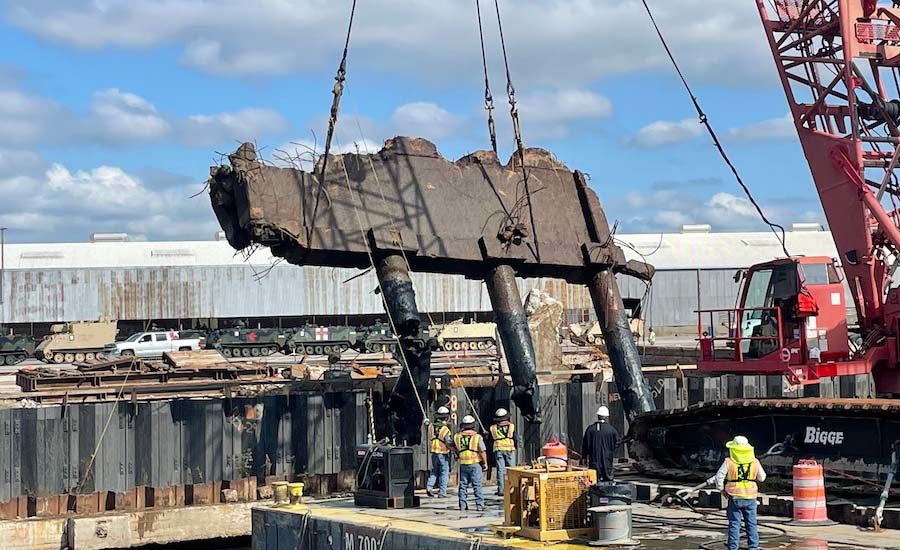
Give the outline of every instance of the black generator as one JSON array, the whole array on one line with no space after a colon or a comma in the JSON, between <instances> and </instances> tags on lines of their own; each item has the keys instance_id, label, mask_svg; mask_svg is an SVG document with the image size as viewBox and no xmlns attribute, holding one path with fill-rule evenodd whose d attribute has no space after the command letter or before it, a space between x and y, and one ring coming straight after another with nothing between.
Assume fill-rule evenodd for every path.
<instances>
[{"instance_id":1,"label":"black generator","mask_svg":"<svg viewBox=\"0 0 900 550\"><path fill-rule=\"evenodd\" d=\"M363 445L356 448L357 465L356 490L353 502L358 506L385 509L419 507L419 497L415 496L414 465L414 452L412 448L388 445Z\"/></svg>"}]
</instances>

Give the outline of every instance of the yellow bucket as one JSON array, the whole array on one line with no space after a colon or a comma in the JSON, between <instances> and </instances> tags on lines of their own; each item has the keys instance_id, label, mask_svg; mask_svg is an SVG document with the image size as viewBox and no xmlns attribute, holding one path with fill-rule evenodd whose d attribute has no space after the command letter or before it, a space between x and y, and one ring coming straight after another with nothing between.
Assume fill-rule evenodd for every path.
<instances>
[{"instance_id":1,"label":"yellow bucket","mask_svg":"<svg viewBox=\"0 0 900 550\"><path fill-rule=\"evenodd\" d=\"M288 483L284 481L277 481L272 483L274 500L274 506L281 506L289 504L290 500L289 496Z\"/></svg>"},{"instance_id":2,"label":"yellow bucket","mask_svg":"<svg viewBox=\"0 0 900 550\"><path fill-rule=\"evenodd\" d=\"M290 503L293 505L301 503L303 495L304 483L300 482L288 483L288 488Z\"/></svg>"}]
</instances>

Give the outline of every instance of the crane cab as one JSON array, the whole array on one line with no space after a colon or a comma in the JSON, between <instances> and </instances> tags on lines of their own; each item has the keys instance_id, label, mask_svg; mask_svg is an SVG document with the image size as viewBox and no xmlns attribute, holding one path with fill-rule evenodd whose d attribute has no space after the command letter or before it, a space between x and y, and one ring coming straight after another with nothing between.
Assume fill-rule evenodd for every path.
<instances>
[{"instance_id":1,"label":"crane cab","mask_svg":"<svg viewBox=\"0 0 900 550\"><path fill-rule=\"evenodd\" d=\"M851 361L848 332L844 286L832 259L827 257L790 257L755 265L735 279L742 282L739 307L731 309L698 310L698 328L700 348L700 370L708 372L750 374L784 374L792 383L812 383L822 377L866 372L865 362Z\"/></svg>"}]
</instances>

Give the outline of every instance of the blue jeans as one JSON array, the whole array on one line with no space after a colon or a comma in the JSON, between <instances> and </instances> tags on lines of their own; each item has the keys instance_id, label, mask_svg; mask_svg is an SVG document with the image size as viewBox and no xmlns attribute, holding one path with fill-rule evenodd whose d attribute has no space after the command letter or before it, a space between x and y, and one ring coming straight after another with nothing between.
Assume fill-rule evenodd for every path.
<instances>
[{"instance_id":1,"label":"blue jeans","mask_svg":"<svg viewBox=\"0 0 900 550\"><path fill-rule=\"evenodd\" d=\"M482 488L483 476L483 472L480 464L461 464L459 468L459 487L458 492L459 506L461 510L467 510L467 492L469 485L472 485L475 495L476 505L479 509L484 507L484 497Z\"/></svg>"},{"instance_id":2,"label":"blue jeans","mask_svg":"<svg viewBox=\"0 0 900 550\"><path fill-rule=\"evenodd\" d=\"M759 550L759 538L757 522L757 503L756 499L742 499L729 497L727 511L728 527L727 550L738 550L740 538L741 521L744 520L747 534L748 544L748 550Z\"/></svg>"},{"instance_id":3,"label":"blue jeans","mask_svg":"<svg viewBox=\"0 0 900 550\"><path fill-rule=\"evenodd\" d=\"M503 494L505 486L505 475L507 466L515 466L515 456L513 451L494 451L497 466L498 484L497 488L498 494Z\"/></svg>"},{"instance_id":4,"label":"blue jeans","mask_svg":"<svg viewBox=\"0 0 900 550\"><path fill-rule=\"evenodd\" d=\"M432 466L430 474L426 484L426 489L429 491L437 485L439 486L439 496L444 498L447 494L450 465L450 454L431 453L431 458Z\"/></svg>"}]
</instances>

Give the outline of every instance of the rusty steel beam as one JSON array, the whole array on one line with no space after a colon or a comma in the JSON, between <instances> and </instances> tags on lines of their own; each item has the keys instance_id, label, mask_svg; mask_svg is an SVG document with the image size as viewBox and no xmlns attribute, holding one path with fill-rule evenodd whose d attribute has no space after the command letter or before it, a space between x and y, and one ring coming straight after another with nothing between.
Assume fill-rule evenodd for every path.
<instances>
[{"instance_id":1,"label":"rusty steel beam","mask_svg":"<svg viewBox=\"0 0 900 550\"><path fill-rule=\"evenodd\" d=\"M485 279L486 284L493 308L500 337L506 356L513 385L512 398L528 422L533 423L541 423L540 406L536 377L537 366L533 343L520 293L516 282L514 269L510 265L501 264L490 269Z\"/></svg>"}]
</instances>

